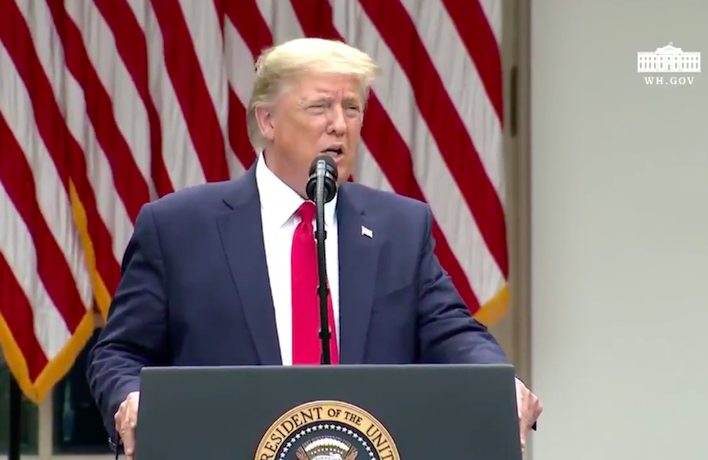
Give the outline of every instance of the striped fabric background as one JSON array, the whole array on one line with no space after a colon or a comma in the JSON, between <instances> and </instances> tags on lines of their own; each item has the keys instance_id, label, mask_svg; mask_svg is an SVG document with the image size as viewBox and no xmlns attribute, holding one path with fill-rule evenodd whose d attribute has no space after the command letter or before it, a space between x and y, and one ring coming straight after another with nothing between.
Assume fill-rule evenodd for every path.
<instances>
[{"instance_id":1,"label":"striped fabric background","mask_svg":"<svg viewBox=\"0 0 708 460\"><path fill-rule=\"evenodd\" d=\"M438 256L473 313L489 325L506 312L508 268L504 207L505 202L502 148L501 0L0 0L0 339L5 357L26 396L38 403L66 373L93 330L93 308L105 316L120 275L120 263L138 211L145 202L187 186L239 176L255 159L246 135L245 108L250 95L254 59L263 48L298 36L317 36L344 40L371 54L383 69L383 77L376 83L365 118L358 161L354 174L355 181L428 201L434 213Z\"/></svg>"}]
</instances>

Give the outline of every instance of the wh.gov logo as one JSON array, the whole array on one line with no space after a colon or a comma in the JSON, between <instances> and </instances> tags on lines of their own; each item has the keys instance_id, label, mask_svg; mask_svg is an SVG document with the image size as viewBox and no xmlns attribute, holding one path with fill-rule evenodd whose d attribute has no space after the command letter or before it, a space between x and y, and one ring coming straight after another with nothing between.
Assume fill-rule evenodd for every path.
<instances>
[{"instance_id":1,"label":"wh.gov logo","mask_svg":"<svg viewBox=\"0 0 708 460\"><path fill-rule=\"evenodd\" d=\"M659 74L661 75L650 75L644 76L645 84L650 85L692 85L695 80L695 75L690 74L696 74L701 72L700 60L701 52L688 52L676 47L670 42L669 45L651 52L637 52L637 73ZM665 74L681 74L670 76Z\"/></svg>"}]
</instances>

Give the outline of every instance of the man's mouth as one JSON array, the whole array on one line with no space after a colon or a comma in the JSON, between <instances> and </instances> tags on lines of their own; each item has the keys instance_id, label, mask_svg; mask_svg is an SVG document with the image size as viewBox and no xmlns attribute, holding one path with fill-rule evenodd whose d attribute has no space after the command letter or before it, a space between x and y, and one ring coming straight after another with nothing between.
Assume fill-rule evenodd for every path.
<instances>
[{"instance_id":1,"label":"man's mouth","mask_svg":"<svg viewBox=\"0 0 708 460\"><path fill-rule=\"evenodd\" d=\"M332 146L323 150L322 153L329 155L334 159L336 159L344 153L344 150L342 146Z\"/></svg>"}]
</instances>

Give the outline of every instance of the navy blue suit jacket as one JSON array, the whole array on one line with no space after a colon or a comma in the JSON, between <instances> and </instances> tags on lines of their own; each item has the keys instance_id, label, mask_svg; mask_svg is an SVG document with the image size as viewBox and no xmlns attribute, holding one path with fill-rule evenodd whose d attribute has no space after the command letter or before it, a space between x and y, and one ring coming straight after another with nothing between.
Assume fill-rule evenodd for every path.
<instances>
[{"instance_id":1,"label":"navy blue suit jacket","mask_svg":"<svg viewBox=\"0 0 708 460\"><path fill-rule=\"evenodd\" d=\"M254 167L237 180L191 187L143 206L123 260L121 281L113 299L106 325L89 357L88 380L109 432L113 433L113 415L128 393L139 390L139 372L143 366L182 365L280 365L281 360L261 226L260 203ZM472 318L468 309L434 255L431 211L425 203L347 182L339 188L337 208L340 276L340 363L345 364L471 363L507 363L505 353L484 326ZM373 231L373 239L362 235L362 225Z\"/></svg>"}]
</instances>

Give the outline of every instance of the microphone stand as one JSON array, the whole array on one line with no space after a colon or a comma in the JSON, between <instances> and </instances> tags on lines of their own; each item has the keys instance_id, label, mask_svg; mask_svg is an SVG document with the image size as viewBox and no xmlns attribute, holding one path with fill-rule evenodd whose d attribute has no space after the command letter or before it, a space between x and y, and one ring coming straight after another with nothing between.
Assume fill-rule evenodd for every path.
<instances>
[{"instance_id":1,"label":"microphone stand","mask_svg":"<svg viewBox=\"0 0 708 460\"><path fill-rule=\"evenodd\" d=\"M326 233L324 221L324 206L325 202L324 195L324 165L322 165L322 171L317 174L315 195L316 215L316 225L315 236L317 244L318 276L319 276L318 285L319 306L320 314L320 327L319 336L321 340L321 365L331 365L331 356L330 349L331 331L329 327L328 308L328 289L326 267L325 247Z\"/></svg>"}]
</instances>

